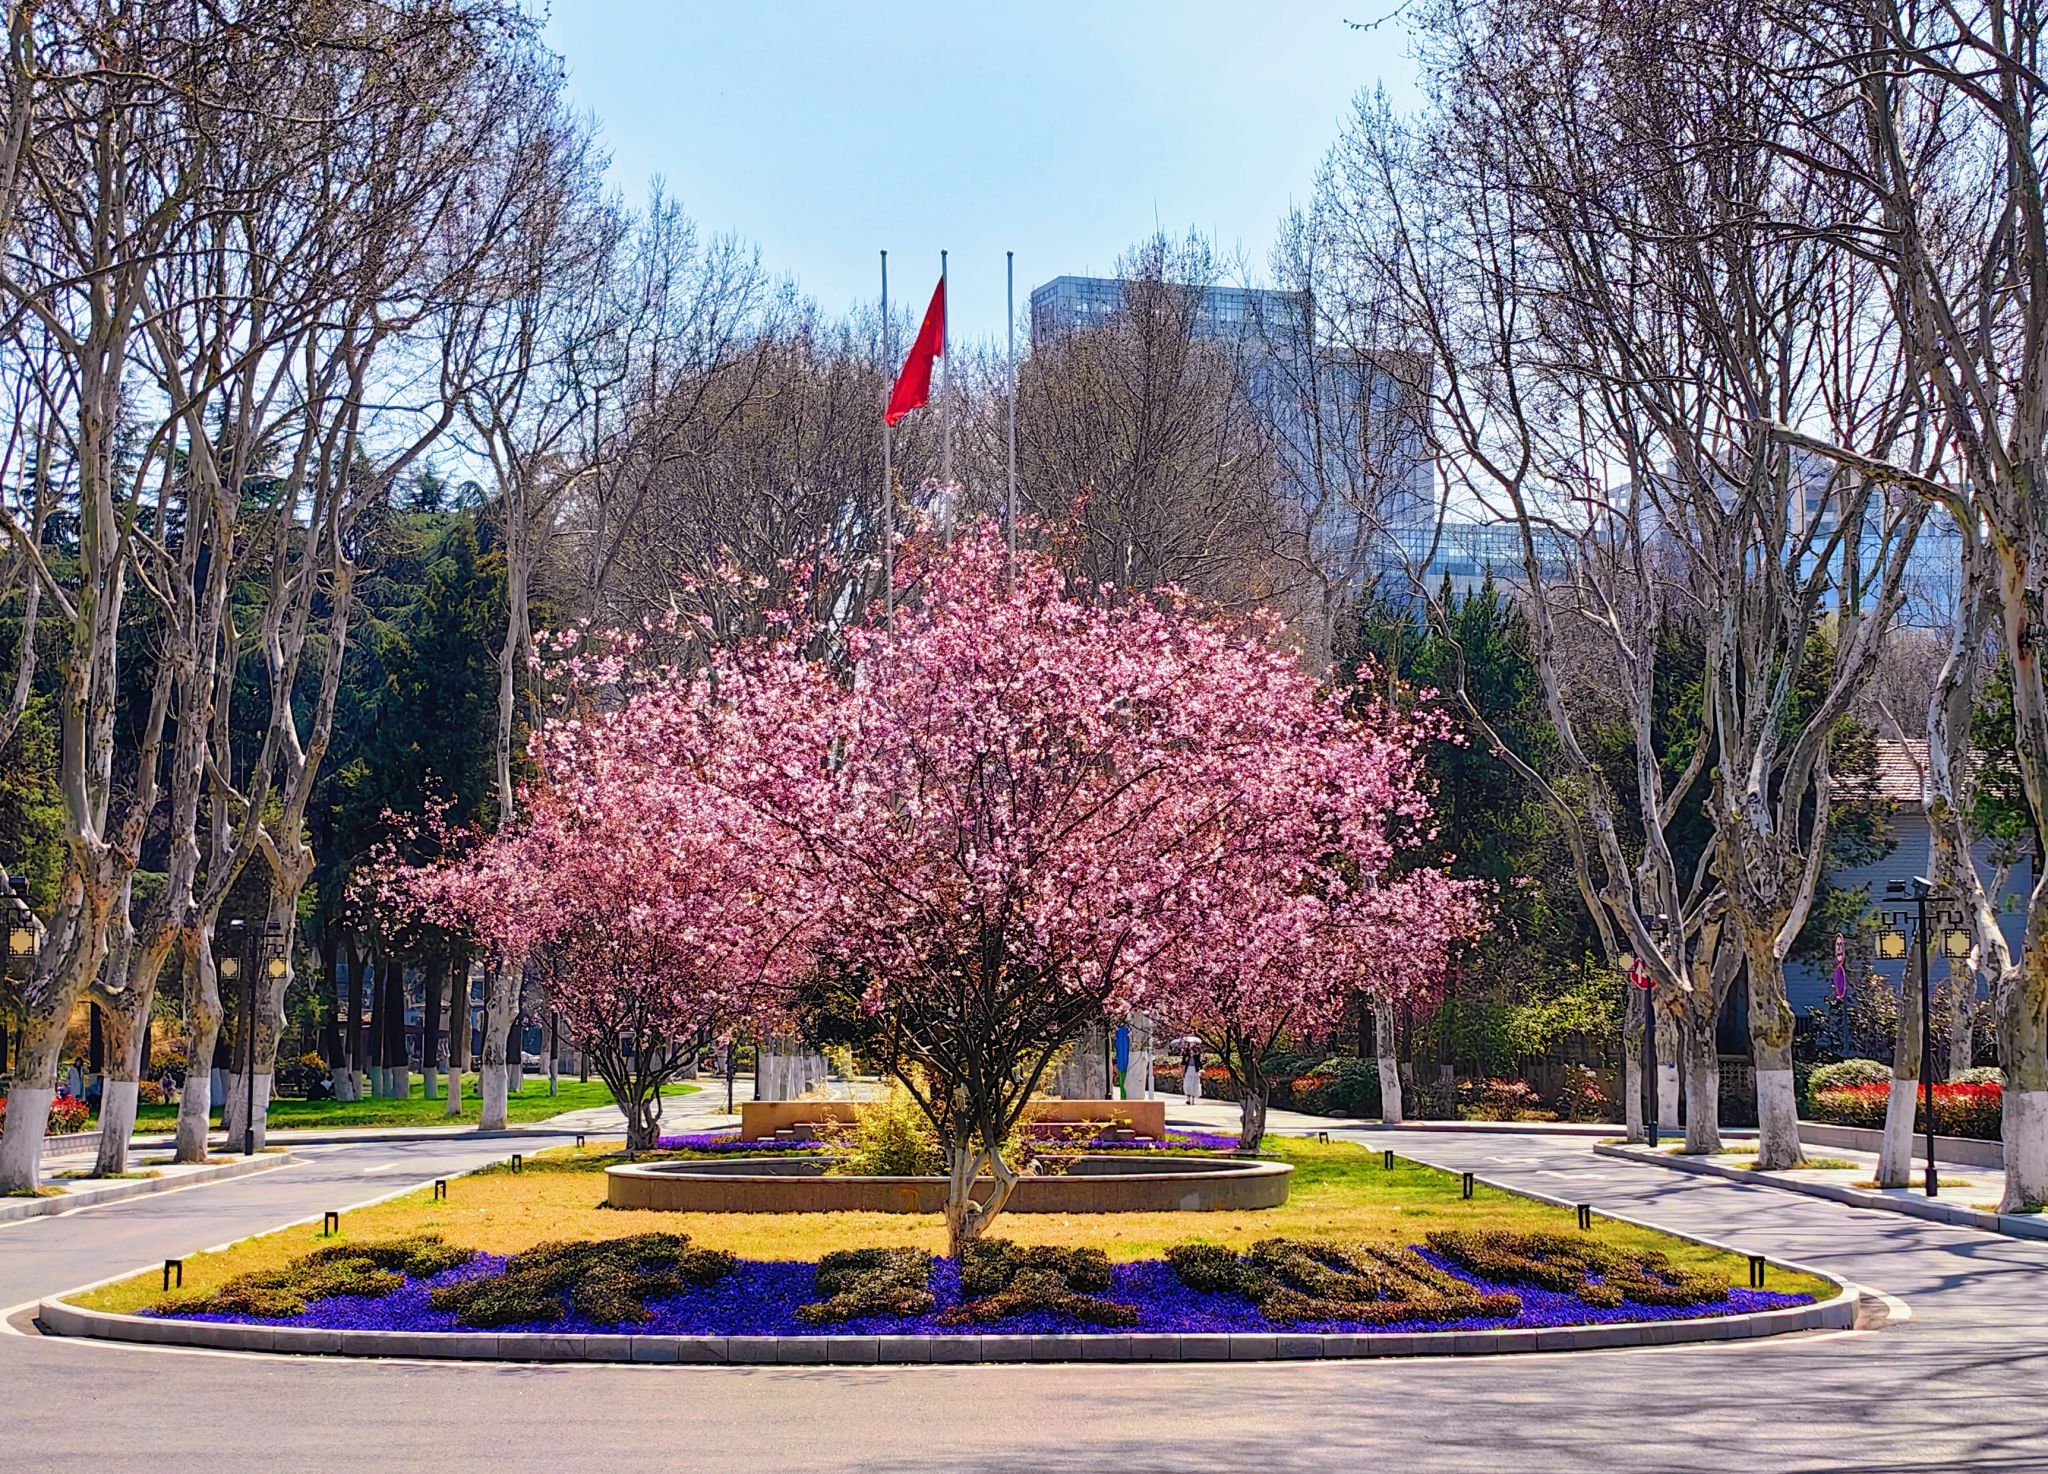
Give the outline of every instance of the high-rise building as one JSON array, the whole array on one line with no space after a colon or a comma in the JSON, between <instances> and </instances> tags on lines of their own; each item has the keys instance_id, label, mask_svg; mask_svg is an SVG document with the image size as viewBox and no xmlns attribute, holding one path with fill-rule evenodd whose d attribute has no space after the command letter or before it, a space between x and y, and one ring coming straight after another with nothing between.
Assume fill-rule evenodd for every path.
<instances>
[{"instance_id":1,"label":"high-rise building","mask_svg":"<svg viewBox=\"0 0 2048 1474\"><path fill-rule=\"evenodd\" d=\"M1202 287L1191 301L1193 336L1228 348L1240 362L1247 394L1272 428L1281 469L1309 516L1310 540L1335 563L1349 557L1358 576L1369 576L1379 560L1368 549L1385 528L1421 522L1434 506L1434 472L1427 431L1426 358L1407 353L1352 354L1316 341L1311 300L1306 293L1232 286ZM1048 346L1067 334L1105 326L1126 306L1135 283L1124 279L1059 276L1029 294L1033 349Z\"/></svg>"}]
</instances>

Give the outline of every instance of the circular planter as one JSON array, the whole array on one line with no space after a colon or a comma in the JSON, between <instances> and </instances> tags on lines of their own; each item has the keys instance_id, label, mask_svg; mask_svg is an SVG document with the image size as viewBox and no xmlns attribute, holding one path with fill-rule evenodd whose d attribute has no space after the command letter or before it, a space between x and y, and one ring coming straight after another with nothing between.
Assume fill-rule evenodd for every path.
<instances>
[{"instance_id":1,"label":"circular planter","mask_svg":"<svg viewBox=\"0 0 2048 1474\"><path fill-rule=\"evenodd\" d=\"M606 1169L608 1203L612 1208L694 1212L778 1213L850 1211L928 1213L943 1212L949 1185L946 1177L827 1175L827 1163L820 1158L742 1157L717 1159L623 1164ZM1286 1203L1293 1169L1290 1165L1250 1159L1152 1156L1082 1155L1063 1174L1020 1178L1004 1211L1025 1213L1219 1211L1271 1208Z\"/></svg>"}]
</instances>

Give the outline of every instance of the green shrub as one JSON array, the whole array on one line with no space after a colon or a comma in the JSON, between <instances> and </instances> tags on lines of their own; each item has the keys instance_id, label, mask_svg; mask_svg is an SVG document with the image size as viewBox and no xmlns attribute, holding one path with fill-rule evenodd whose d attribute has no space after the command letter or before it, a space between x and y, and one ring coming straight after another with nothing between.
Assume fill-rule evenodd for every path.
<instances>
[{"instance_id":1,"label":"green shrub","mask_svg":"<svg viewBox=\"0 0 2048 1474\"><path fill-rule=\"evenodd\" d=\"M428 1297L434 1309L454 1312L459 1325L478 1327L561 1320L568 1306L597 1324L639 1323L653 1318L645 1302L717 1282L730 1272L736 1260L730 1252L692 1247L686 1234L652 1233L612 1240L548 1242L512 1257L502 1273L435 1288Z\"/></svg>"},{"instance_id":2,"label":"green shrub","mask_svg":"<svg viewBox=\"0 0 2048 1474\"><path fill-rule=\"evenodd\" d=\"M1384 1324L1397 1321L1516 1315L1520 1309L1519 1297L1503 1292L1485 1292L1434 1267L1410 1249L1274 1238L1260 1241L1244 1257L1216 1244L1186 1244L1169 1247L1166 1258L1183 1284L1199 1291L1239 1295L1254 1301L1262 1314L1272 1321L1345 1321Z\"/></svg>"},{"instance_id":3,"label":"green shrub","mask_svg":"<svg viewBox=\"0 0 2048 1474\"><path fill-rule=\"evenodd\" d=\"M1949 1083L1963 1085L1996 1084L2002 1086L2006 1083L2003 1070L1996 1066L1975 1066L1959 1072Z\"/></svg>"},{"instance_id":4,"label":"green shrub","mask_svg":"<svg viewBox=\"0 0 2048 1474\"><path fill-rule=\"evenodd\" d=\"M1381 1110L1377 1062L1350 1057L1336 1057L1322 1062L1306 1073L1292 1080L1290 1088L1294 1108L1316 1114L1343 1116L1377 1116Z\"/></svg>"},{"instance_id":5,"label":"green shrub","mask_svg":"<svg viewBox=\"0 0 2048 1474\"><path fill-rule=\"evenodd\" d=\"M796 1318L810 1324L822 1324L878 1315L924 1315L936 1306L929 1284L933 1255L914 1248L872 1248L831 1252L819 1260L815 1289L821 1300L798 1307Z\"/></svg>"},{"instance_id":6,"label":"green shrub","mask_svg":"<svg viewBox=\"0 0 2048 1474\"><path fill-rule=\"evenodd\" d=\"M1890 1065L1871 1059L1853 1058L1816 1066L1808 1077L1807 1088L1809 1097L1817 1097L1821 1091L1842 1086L1889 1082L1892 1073Z\"/></svg>"},{"instance_id":7,"label":"green shrub","mask_svg":"<svg viewBox=\"0 0 2048 1474\"><path fill-rule=\"evenodd\" d=\"M173 1293L157 1301L151 1309L162 1315L217 1313L283 1319L303 1312L311 1300L336 1297L382 1298L401 1287L407 1277L426 1278L470 1261L473 1252L447 1244L436 1235L419 1235L391 1242L327 1245L278 1268L239 1275L212 1289Z\"/></svg>"},{"instance_id":8,"label":"green shrub","mask_svg":"<svg viewBox=\"0 0 2048 1474\"><path fill-rule=\"evenodd\" d=\"M1110 1288L1111 1270L1106 1254L1098 1248L1025 1247L1000 1239L971 1242L963 1251L961 1267L962 1302L940 1316L941 1325L975 1324L1040 1310L1060 1312L1095 1325L1124 1326L1136 1324L1139 1312L1131 1305L1096 1298L1096 1293Z\"/></svg>"},{"instance_id":9,"label":"green shrub","mask_svg":"<svg viewBox=\"0 0 2048 1474\"><path fill-rule=\"evenodd\" d=\"M1431 1249L1474 1273L1495 1281L1522 1282L1577 1296L1588 1304L1611 1308L1627 1300L1646 1305L1692 1305L1724 1299L1728 1293L1727 1281L1710 1273L1673 1266L1662 1252L1624 1250L1581 1235L1440 1230L1428 1234Z\"/></svg>"},{"instance_id":10,"label":"green shrub","mask_svg":"<svg viewBox=\"0 0 2048 1474\"><path fill-rule=\"evenodd\" d=\"M879 1176L937 1176L947 1171L946 1155L940 1139L909 1090L898 1083L879 1099L857 1103L853 1125L829 1137L840 1154L828 1170L833 1174Z\"/></svg>"}]
</instances>

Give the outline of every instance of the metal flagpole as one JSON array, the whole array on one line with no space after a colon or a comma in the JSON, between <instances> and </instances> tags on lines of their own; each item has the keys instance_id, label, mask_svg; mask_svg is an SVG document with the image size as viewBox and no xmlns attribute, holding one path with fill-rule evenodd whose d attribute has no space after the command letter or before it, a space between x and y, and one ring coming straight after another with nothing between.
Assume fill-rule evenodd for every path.
<instances>
[{"instance_id":1,"label":"metal flagpole","mask_svg":"<svg viewBox=\"0 0 2048 1474\"><path fill-rule=\"evenodd\" d=\"M885 623L893 629L894 488L891 426L887 422L887 409L895 363L893 351L893 331L888 304L887 251L881 253L881 304L884 359L882 382L882 394L884 406L883 431L884 466L883 511L885 594Z\"/></svg>"},{"instance_id":2,"label":"metal flagpole","mask_svg":"<svg viewBox=\"0 0 2048 1474\"><path fill-rule=\"evenodd\" d=\"M1016 550L1016 388L1014 297L1014 252L1006 253L1006 304L1008 393L1006 523L1007 571L1013 587Z\"/></svg>"},{"instance_id":3,"label":"metal flagpole","mask_svg":"<svg viewBox=\"0 0 2048 1474\"><path fill-rule=\"evenodd\" d=\"M947 251L941 250L941 291L945 309L942 313L940 351L943 378L941 382L942 433L942 483L950 485L953 480L951 405L951 361L948 349L950 330L950 295L948 282Z\"/></svg>"}]
</instances>

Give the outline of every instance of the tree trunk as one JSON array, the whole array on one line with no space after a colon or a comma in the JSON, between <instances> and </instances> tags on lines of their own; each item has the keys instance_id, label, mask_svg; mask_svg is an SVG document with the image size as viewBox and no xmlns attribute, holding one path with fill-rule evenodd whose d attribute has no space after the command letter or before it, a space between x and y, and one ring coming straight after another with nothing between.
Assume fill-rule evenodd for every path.
<instances>
[{"instance_id":1,"label":"tree trunk","mask_svg":"<svg viewBox=\"0 0 2048 1474\"><path fill-rule=\"evenodd\" d=\"M388 959L381 965L382 1000L380 1019L384 1033L385 1089L392 1099L403 1101L410 1097L410 1074L405 1038L404 964L395 959Z\"/></svg>"},{"instance_id":2,"label":"tree trunk","mask_svg":"<svg viewBox=\"0 0 2048 1474\"><path fill-rule=\"evenodd\" d=\"M1875 1180L1883 1188L1909 1187L1912 1176L1913 1134L1921 1064L1927 1041L1923 1040L1919 1010L1910 967L1903 973L1898 1002L1896 1034L1886 1112Z\"/></svg>"},{"instance_id":3,"label":"tree trunk","mask_svg":"<svg viewBox=\"0 0 2048 1474\"><path fill-rule=\"evenodd\" d=\"M211 1063L221 1029L222 1011L214 960L211 919L186 928L182 941L186 988L187 1035L186 1040L187 1074L180 1096L174 1160L181 1164L204 1162L207 1158L211 1105Z\"/></svg>"},{"instance_id":4,"label":"tree trunk","mask_svg":"<svg viewBox=\"0 0 2048 1474\"><path fill-rule=\"evenodd\" d=\"M1381 1118L1384 1125L1400 1125L1403 1121L1403 1098L1398 1064L1394 1014L1391 1002L1375 1001L1373 1008L1375 1042L1381 1099Z\"/></svg>"},{"instance_id":5,"label":"tree trunk","mask_svg":"<svg viewBox=\"0 0 2048 1474\"><path fill-rule=\"evenodd\" d=\"M1758 1169L1779 1170L1804 1166L1805 1159L1798 1132L1797 1100L1792 1067L1791 1046L1796 1022L1785 996L1783 960L1775 954L1770 934L1761 928L1743 927L1748 968L1750 1033L1755 1064L1759 1133Z\"/></svg>"},{"instance_id":6,"label":"tree trunk","mask_svg":"<svg viewBox=\"0 0 2048 1474\"><path fill-rule=\"evenodd\" d=\"M482 1076L480 1088L482 1100L479 1131L501 1131L507 1128L509 1072L505 1056L508 1027L516 981L505 966L495 965L486 972Z\"/></svg>"},{"instance_id":7,"label":"tree trunk","mask_svg":"<svg viewBox=\"0 0 2048 1474\"><path fill-rule=\"evenodd\" d=\"M339 977L340 941L338 928L330 925L321 936L321 960L325 1017L322 1032L322 1051L329 1068L330 1091L338 1102L352 1099L352 1074L348 1063L345 1018L345 992Z\"/></svg>"},{"instance_id":8,"label":"tree trunk","mask_svg":"<svg viewBox=\"0 0 2048 1474\"><path fill-rule=\"evenodd\" d=\"M518 996L515 992L512 1015L507 1024L506 1058L509 1075L509 1094L522 1094L524 1084L523 1013Z\"/></svg>"},{"instance_id":9,"label":"tree trunk","mask_svg":"<svg viewBox=\"0 0 2048 1474\"><path fill-rule=\"evenodd\" d=\"M1687 1010L1680 1023L1683 1047L1687 1050L1687 1065L1684 1082L1686 1101L1685 1149L1688 1154L1708 1154L1720 1151L1719 1111L1720 1081L1715 1020L1710 1017L1703 1026L1696 1010Z\"/></svg>"},{"instance_id":10,"label":"tree trunk","mask_svg":"<svg viewBox=\"0 0 2048 1474\"><path fill-rule=\"evenodd\" d=\"M347 1011L343 1027L344 1049L350 1081L350 1099L364 1098L367 1083L364 1068L362 1012L364 1003L362 981L363 961L356 940L351 936L345 949L349 978L347 990Z\"/></svg>"},{"instance_id":11,"label":"tree trunk","mask_svg":"<svg viewBox=\"0 0 2048 1474\"><path fill-rule=\"evenodd\" d=\"M949 1188L946 1215L950 1254L957 1262L967 1244L984 1236L1011 1196L1017 1181L1015 1172L1003 1161L999 1153L956 1141L950 1153ZM992 1181L992 1192L978 1203L972 1197L981 1166L987 1165Z\"/></svg>"},{"instance_id":12,"label":"tree trunk","mask_svg":"<svg viewBox=\"0 0 2048 1474\"><path fill-rule=\"evenodd\" d=\"M1641 1051L1645 1011L1645 995L1643 990L1631 986L1627 989L1622 1046L1622 1086L1626 1140L1631 1143L1646 1143L1647 1136L1642 1097Z\"/></svg>"},{"instance_id":13,"label":"tree trunk","mask_svg":"<svg viewBox=\"0 0 2048 1474\"><path fill-rule=\"evenodd\" d=\"M1270 1087L1262 1084L1245 1087L1240 1102L1240 1129L1238 1150L1242 1152L1257 1151L1265 1132Z\"/></svg>"},{"instance_id":14,"label":"tree trunk","mask_svg":"<svg viewBox=\"0 0 2048 1474\"><path fill-rule=\"evenodd\" d=\"M470 1051L469 1034L471 996L470 991L469 960L467 954L458 954L451 971L448 1005L449 1068L447 1098L444 1115L451 1118L459 1117L463 1110L464 1088L463 1081Z\"/></svg>"},{"instance_id":15,"label":"tree trunk","mask_svg":"<svg viewBox=\"0 0 2048 1474\"><path fill-rule=\"evenodd\" d=\"M1953 1081L1974 1065L1973 1017L1975 997L1974 974L1951 967L1948 1067L1945 1077Z\"/></svg>"},{"instance_id":16,"label":"tree trunk","mask_svg":"<svg viewBox=\"0 0 2048 1474\"><path fill-rule=\"evenodd\" d=\"M369 1094L373 1098L387 1098L384 1051L385 1033L385 1000L381 983L382 975L380 960L373 954L364 963L367 1016L363 1025L364 1046L362 1056Z\"/></svg>"},{"instance_id":17,"label":"tree trunk","mask_svg":"<svg viewBox=\"0 0 2048 1474\"><path fill-rule=\"evenodd\" d=\"M448 963L445 956L437 955L427 963L422 976L423 1001L421 1041L421 1064L423 1076L423 1099L440 1099L440 1052L441 1008Z\"/></svg>"},{"instance_id":18,"label":"tree trunk","mask_svg":"<svg viewBox=\"0 0 2048 1474\"><path fill-rule=\"evenodd\" d=\"M2038 878L2030 901L2026 932L2018 965L2006 970L1998 983L1998 1004L2001 1056L2006 1078L2003 1100L2002 1132L2005 1166L2005 1184L1999 1210L2011 1212L2048 1207L2048 1031L2048 937L2048 874Z\"/></svg>"},{"instance_id":19,"label":"tree trunk","mask_svg":"<svg viewBox=\"0 0 2048 1474\"><path fill-rule=\"evenodd\" d=\"M106 1011L107 1067L103 1081L99 1118L100 1138L94 1170L95 1176L109 1176L124 1172L135 1120L144 1041L147 1035L149 1011L154 991L153 985L146 994L126 996L121 1007Z\"/></svg>"}]
</instances>

